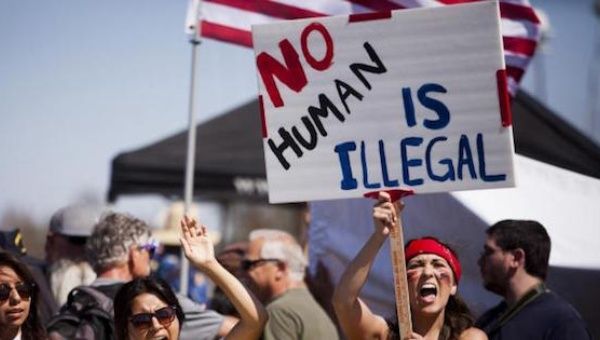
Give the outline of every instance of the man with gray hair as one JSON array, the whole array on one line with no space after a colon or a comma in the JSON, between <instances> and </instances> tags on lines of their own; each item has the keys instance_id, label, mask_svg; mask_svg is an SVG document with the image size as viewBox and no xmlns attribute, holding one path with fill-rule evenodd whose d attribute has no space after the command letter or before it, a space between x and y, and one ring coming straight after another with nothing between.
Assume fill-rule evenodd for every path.
<instances>
[{"instance_id":1,"label":"man with gray hair","mask_svg":"<svg viewBox=\"0 0 600 340\"><path fill-rule=\"evenodd\" d=\"M112 212L105 215L96 226L86 245L86 253L97 275L97 279L90 284L93 289L103 294L112 301L120 287L125 283L136 278L148 276L150 272L150 261L156 246L151 237L150 229L145 222L126 214ZM185 315L185 321L182 326L180 339L213 339L227 334L235 323L236 319L226 319L218 313L208 310L184 296L179 295L178 299ZM112 306L110 310L112 316Z\"/></svg>"},{"instance_id":2,"label":"man with gray hair","mask_svg":"<svg viewBox=\"0 0 600 340\"><path fill-rule=\"evenodd\" d=\"M307 261L302 249L294 237L287 233L279 230L265 229L258 229L250 233L248 251L241 265L246 284L266 307L269 317L263 335L263 340L310 339L339 339L337 331L334 325L326 313L309 292L304 282L304 277Z\"/></svg>"}]
</instances>

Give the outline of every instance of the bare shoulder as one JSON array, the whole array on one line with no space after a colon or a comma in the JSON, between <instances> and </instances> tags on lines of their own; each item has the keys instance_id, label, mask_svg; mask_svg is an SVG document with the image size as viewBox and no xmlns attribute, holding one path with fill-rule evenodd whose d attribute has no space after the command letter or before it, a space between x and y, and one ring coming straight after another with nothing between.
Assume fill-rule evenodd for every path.
<instances>
[{"instance_id":1,"label":"bare shoulder","mask_svg":"<svg viewBox=\"0 0 600 340\"><path fill-rule=\"evenodd\" d=\"M459 340L487 340L488 338L486 334L481 330L477 328L473 327L471 327L462 332L461 336L460 336Z\"/></svg>"}]
</instances>

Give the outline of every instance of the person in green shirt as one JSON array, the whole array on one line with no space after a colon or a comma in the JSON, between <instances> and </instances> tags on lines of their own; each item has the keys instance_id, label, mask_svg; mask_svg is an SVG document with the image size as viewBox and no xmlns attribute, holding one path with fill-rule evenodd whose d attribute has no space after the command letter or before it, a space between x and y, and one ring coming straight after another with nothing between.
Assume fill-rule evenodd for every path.
<instances>
[{"instance_id":1,"label":"person in green shirt","mask_svg":"<svg viewBox=\"0 0 600 340\"><path fill-rule=\"evenodd\" d=\"M260 229L252 232L249 236L249 245L247 254L241 265L247 285L266 307L269 317L263 333L263 340L310 339L338 339L337 330L330 318L309 292L304 282L304 277L307 261L302 249L296 240L289 234L280 230Z\"/></svg>"}]
</instances>

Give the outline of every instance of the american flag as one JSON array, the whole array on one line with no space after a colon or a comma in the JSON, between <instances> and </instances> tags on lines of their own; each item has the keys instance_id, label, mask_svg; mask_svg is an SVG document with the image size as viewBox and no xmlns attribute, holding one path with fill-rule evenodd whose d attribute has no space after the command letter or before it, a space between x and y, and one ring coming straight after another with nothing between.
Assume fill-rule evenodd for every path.
<instances>
[{"instance_id":1,"label":"american flag","mask_svg":"<svg viewBox=\"0 0 600 340\"><path fill-rule=\"evenodd\" d=\"M251 25L266 23L282 20L370 12L423 7L431 7L478 1L480 0L323 0L202 0L200 7L200 25L199 29L201 36L252 47ZM535 51L540 34L540 22L528 0L499 0L504 50L509 92L514 95L525 70Z\"/></svg>"}]
</instances>

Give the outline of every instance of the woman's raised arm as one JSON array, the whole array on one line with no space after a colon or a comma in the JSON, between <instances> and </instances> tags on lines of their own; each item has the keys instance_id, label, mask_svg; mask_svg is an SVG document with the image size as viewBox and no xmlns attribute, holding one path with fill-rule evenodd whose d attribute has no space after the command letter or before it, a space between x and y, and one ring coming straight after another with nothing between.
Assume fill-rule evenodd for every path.
<instances>
[{"instance_id":1,"label":"woman's raised arm","mask_svg":"<svg viewBox=\"0 0 600 340\"><path fill-rule=\"evenodd\" d=\"M262 333L263 328L268 318L266 311L260 302L243 285L239 280L225 269L216 259L214 255L214 248L211 241L207 236L206 226L196 226L195 220L185 217L181 222L182 232L182 237L180 240L186 256L194 267L206 274L216 285L222 289L225 294L233 304L240 315L240 320L224 339L230 340L239 339L243 340L248 339L258 339Z\"/></svg>"},{"instance_id":2,"label":"woman's raised arm","mask_svg":"<svg viewBox=\"0 0 600 340\"><path fill-rule=\"evenodd\" d=\"M348 339L386 339L390 331L384 318L373 313L365 303L359 298L359 294L366 281L376 255L385 241L397 218L393 203L387 193L380 192L377 204L373 207L373 215L375 230L353 260L347 266L334 292L333 305L342 330Z\"/></svg>"}]
</instances>

